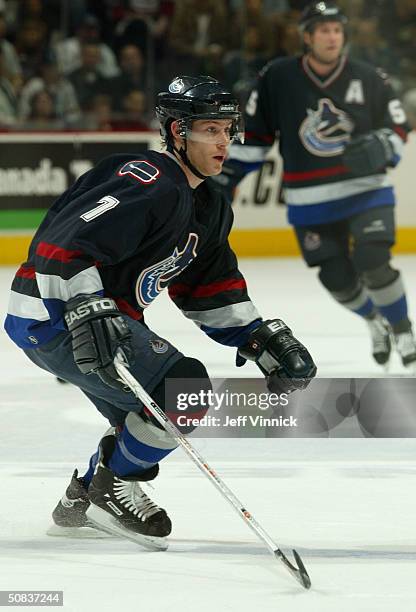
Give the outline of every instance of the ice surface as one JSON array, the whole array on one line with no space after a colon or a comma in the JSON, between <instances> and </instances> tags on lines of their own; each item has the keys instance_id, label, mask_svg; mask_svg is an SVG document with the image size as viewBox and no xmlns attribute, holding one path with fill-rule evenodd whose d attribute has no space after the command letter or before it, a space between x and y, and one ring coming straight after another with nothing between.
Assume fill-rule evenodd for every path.
<instances>
[{"instance_id":1,"label":"ice surface","mask_svg":"<svg viewBox=\"0 0 416 612\"><path fill-rule=\"evenodd\" d=\"M416 610L415 443L413 439L355 439L193 440L195 444L287 555L296 547L309 570L314 586L306 593L273 558L226 502L180 450L163 462L160 475L149 495L168 510L175 526L167 553L148 553L132 543L115 539L77 540L47 537L51 510L65 490L74 466L83 469L107 424L76 388L59 385L54 379L34 366L0 333L2 374L0 391L2 435L0 450L1 505L0 528L0 590L64 590L64 609L76 612L136 610L142 612L238 611L330 612L393 611L408 612ZM250 294L263 316L284 318L313 353L322 376L378 376L382 374L369 358L369 342L364 324L332 302L319 286L314 271L306 270L300 259L243 260L240 264L249 284ZM160 334L172 340L184 353L201 358L213 376L257 376L252 364L236 372L233 351L209 341L171 305L164 295L148 311L147 322ZM403 270L411 307L416 305L416 257L396 257L396 265ZM12 269L0 268L1 304L5 311ZM390 374L404 374L396 358Z\"/></svg>"}]
</instances>

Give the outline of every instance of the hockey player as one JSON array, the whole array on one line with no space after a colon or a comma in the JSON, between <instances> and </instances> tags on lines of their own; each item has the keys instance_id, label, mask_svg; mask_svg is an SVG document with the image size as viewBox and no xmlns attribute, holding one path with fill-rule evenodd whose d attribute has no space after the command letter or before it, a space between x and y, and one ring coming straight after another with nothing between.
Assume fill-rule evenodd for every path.
<instances>
[{"instance_id":1,"label":"hockey player","mask_svg":"<svg viewBox=\"0 0 416 612\"><path fill-rule=\"evenodd\" d=\"M390 338L394 334L396 347L406 367L416 363L416 347L408 312L404 285L400 272L392 266L390 250L395 241L394 194L386 169L397 164L409 129L403 109L384 74L364 63L348 59L344 50L347 19L336 5L323 1L311 3L303 12L300 23L305 49L303 56L277 59L265 66L246 106L246 140L244 145L232 145L230 155L218 180L232 198L233 189L247 172L259 168L272 144L277 138L284 166L283 184L289 222L293 225L304 259L309 267L319 267L319 279L337 302L366 320L371 334L373 355L378 364L387 364L391 350Z\"/></svg>"},{"instance_id":2,"label":"hockey player","mask_svg":"<svg viewBox=\"0 0 416 612\"><path fill-rule=\"evenodd\" d=\"M157 110L166 151L110 156L84 175L53 204L32 241L27 262L20 267L13 282L5 330L34 364L79 387L118 432L105 435L83 478L75 471L68 489L52 514L56 525L69 529L89 525L127 537L148 547L165 547L164 539L171 531L171 519L144 492L139 483L156 478L160 461L175 449L175 441L139 406L135 397L124 389L112 362L120 349L133 374L160 405L164 406L164 381L168 378L210 380L202 362L183 355L177 348L145 326L142 313L165 287L180 310L215 341L237 348L239 365L253 359L266 377L269 388L287 392L305 388L317 370L306 348L294 338L290 330L279 318L263 322L247 293L246 284L227 239L232 223L232 213L218 188L203 180L221 172L230 141L242 137L241 117L236 100L214 78L181 76L172 81L167 92L159 93Z\"/></svg>"}]
</instances>

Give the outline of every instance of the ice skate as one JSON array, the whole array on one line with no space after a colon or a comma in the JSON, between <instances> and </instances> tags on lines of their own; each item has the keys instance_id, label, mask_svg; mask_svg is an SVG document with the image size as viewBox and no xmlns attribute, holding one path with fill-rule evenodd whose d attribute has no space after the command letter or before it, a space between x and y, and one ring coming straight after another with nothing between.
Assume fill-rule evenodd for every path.
<instances>
[{"instance_id":1,"label":"ice skate","mask_svg":"<svg viewBox=\"0 0 416 612\"><path fill-rule=\"evenodd\" d=\"M391 352L391 330L387 321L379 315L376 315L373 319L367 320L370 332L372 343L372 354L377 364L384 366L387 371Z\"/></svg>"},{"instance_id":2,"label":"ice skate","mask_svg":"<svg viewBox=\"0 0 416 612\"><path fill-rule=\"evenodd\" d=\"M171 522L165 511L159 507L146 495L141 486L141 482L151 480L158 475L158 464L138 476L118 477L100 461L88 491L91 504L88 508L86 514L88 521L98 528L110 534L126 538L151 550L166 550L168 545L165 537L171 533Z\"/></svg>"},{"instance_id":3,"label":"ice skate","mask_svg":"<svg viewBox=\"0 0 416 612\"><path fill-rule=\"evenodd\" d=\"M47 531L48 535L55 536L81 538L98 538L109 537L99 531L95 528L93 524L89 522L86 512L90 504L88 497L88 493L83 480L77 476L79 471L75 470L70 483L65 493L53 511L52 516L54 523Z\"/></svg>"},{"instance_id":4,"label":"ice skate","mask_svg":"<svg viewBox=\"0 0 416 612\"><path fill-rule=\"evenodd\" d=\"M401 358L402 364L407 368L414 373L416 373L416 343L415 338L412 331L410 329L409 331L397 334L395 334L395 343L397 351Z\"/></svg>"}]
</instances>

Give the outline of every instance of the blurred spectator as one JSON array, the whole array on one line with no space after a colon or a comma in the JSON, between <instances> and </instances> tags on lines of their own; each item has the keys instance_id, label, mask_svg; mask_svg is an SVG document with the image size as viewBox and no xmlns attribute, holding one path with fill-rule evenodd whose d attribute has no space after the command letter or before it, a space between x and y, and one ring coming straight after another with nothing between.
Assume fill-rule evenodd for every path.
<instances>
[{"instance_id":1,"label":"blurred spectator","mask_svg":"<svg viewBox=\"0 0 416 612\"><path fill-rule=\"evenodd\" d=\"M69 74L69 79L75 90L79 105L83 111L87 110L95 96L108 93L110 80L103 77L99 71L100 57L100 46L92 43L85 43L81 49L81 67Z\"/></svg>"},{"instance_id":2,"label":"blurred spectator","mask_svg":"<svg viewBox=\"0 0 416 612\"><path fill-rule=\"evenodd\" d=\"M45 90L41 90L33 95L30 102L30 113L27 119L20 127L26 130L37 131L42 131L59 130L65 127L63 120L58 118L57 115L53 97Z\"/></svg>"},{"instance_id":3,"label":"blurred spectator","mask_svg":"<svg viewBox=\"0 0 416 612\"><path fill-rule=\"evenodd\" d=\"M6 69L2 51L0 47L0 128L7 128L16 125L17 121L17 96L20 86L21 81L19 76L10 76Z\"/></svg>"},{"instance_id":4,"label":"blurred spectator","mask_svg":"<svg viewBox=\"0 0 416 612\"><path fill-rule=\"evenodd\" d=\"M232 17L233 26L231 30L230 39L230 46L235 49L241 49L245 47L247 42L245 35L248 27L253 27L257 29L259 41L257 43L262 53L267 57L271 57L273 48L273 44L271 23L270 19L265 16L264 11L264 0L243 0L241 7L236 11Z\"/></svg>"},{"instance_id":5,"label":"blurred spectator","mask_svg":"<svg viewBox=\"0 0 416 612\"><path fill-rule=\"evenodd\" d=\"M21 119L25 120L29 118L31 111L31 105L33 96L42 91L46 91L54 100L54 106L57 118L63 120L68 124L78 121L80 117L80 110L75 90L71 82L60 74L56 65L54 62L48 62L42 66L40 76L30 79L24 86L21 92L19 104L19 115Z\"/></svg>"},{"instance_id":6,"label":"blurred spectator","mask_svg":"<svg viewBox=\"0 0 416 612\"><path fill-rule=\"evenodd\" d=\"M4 65L5 68L10 75L21 75L22 71L17 53L13 45L6 39L7 29L7 25L5 15L2 10L2 6L0 3L0 48L2 52Z\"/></svg>"},{"instance_id":7,"label":"blurred spectator","mask_svg":"<svg viewBox=\"0 0 416 612\"><path fill-rule=\"evenodd\" d=\"M113 122L113 129L121 131L135 131L146 130L148 129L148 125L146 117L146 97L144 92L139 90L132 90L122 99L122 112L119 118Z\"/></svg>"},{"instance_id":8,"label":"blurred spectator","mask_svg":"<svg viewBox=\"0 0 416 612\"><path fill-rule=\"evenodd\" d=\"M369 63L376 67L381 67L389 72L394 72L397 68L398 59L393 50L387 44L380 34L378 20L374 17L362 18L356 21L350 43L351 45L349 54L352 58L361 60Z\"/></svg>"},{"instance_id":9,"label":"blurred spectator","mask_svg":"<svg viewBox=\"0 0 416 612\"><path fill-rule=\"evenodd\" d=\"M42 65L50 59L51 55L51 50L48 43L48 32L47 25L42 21L38 19L27 19L21 24L17 33L16 42L16 49L21 64L24 81L26 81L39 73Z\"/></svg>"},{"instance_id":10,"label":"blurred spectator","mask_svg":"<svg viewBox=\"0 0 416 612\"><path fill-rule=\"evenodd\" d=\"M270 58L270 50L268 41L263 38L259 29L256 25L248 25L245 29L242 41L242 49L232 51L226 54L224 61L224 83L238 98L243 107L246 102L249 94L254 85L258 73L265 64Z\"/></svg>"},{"instance_id":11,"label":"blurred spectator","mask_svg":"<svg viewBox=\"0 0 416 612\"><path fill-rule=\"evenodd\" d=\"M120 110L122 106L122 100L131 90L136 89L142 90L145 88L144 59L141 51L139 47L135 45L129 44L121 48L119 55L119 63L121 71L120 75L111 80L111 89L113 100L113 105L116 110Z\"/></svg>"},{"instance_id":12,"label":"blurred spectator","mask_svg":"<svg viewBox=\"0 0 416 612\"><path fill-rule=\"evenodd\" d=\"M55 52L60 70L63 74L67 75L81 67L82 59L82 46L88 43L96 45L99 50L99 59L97 69L102 76L108 78L119 75L119 70L116 58L111 48L100 40L100 29L98 19L92 15L87 15L77 29L75 36L58 42L55 47Z\"/></svg>"},{"instance_id":13,"label":"blurred spectator","mask_svg":"<svg viewBox=\"0 0 416 612\"><path fill-rule=\"evenodd\" d=\"M47 27L48 35L49 36L52 30L57 30L60 25L60 18L63 7L61 2L56 2L56 0L19 0L17 8L17 13L16 17L18 26L28 20L32 20L36 22L42 21L45 25Z\"/></svg>"},{"instance_id":14,"label":"blurred spectator","mask_svg":"<svg viewBox=\"0 0 416 612\"><path fill-rule=\"evenodd\" d=\"M145 131L149 130L146 119L146 98L144 92L137 90L133 90L122 99L122 110L118 113L113 111L111 97L107 95L98 95L92 100L90 110L84 115L84 129L104 131Z\"/></svg>"},{"instance_id":15,"label":"blurred spectator","mask_svg":"<svg viewBox=\"0 0 416 612\"><path fill-rule=\"evenodd\" d=\"M278 13L278 14L287 12L290 9L288 0L263 0L263 6L262 10L264 15L267 16ZM244 6L245 0L230 0L229 5L232 12L239 11Z\"/></svg>"},{"instance_id":16,"label":"blurred spectator","mask_svg":"<svg viewBox=\"0 0 416 612\"><path fill-rule=\"evenodd\" d=\"M223 2L216 0L177 0L171 28L170 44L177 67L177 72L182 72L188 74L212 74L218 77L221 70L222 57L227 49L227 43L230 33L230 21Z\"/></svg>"},{"instance_id":17,"label":"blurred spectator","mask_svg":"<svg viewBox=\"0 0 416 612\"><path fill-rule=\"evenodd\" d=\"M115 31L116 36L115 41L116 47L119 49L124 46L134 44L140 48L144 57L148 59L149 53L154 52L156 59L160 60L164 56L165 50L165 44L171 19L174 9L174 4L173 0L127 0L127 7L125 16L118 24Z\"/></svg>"}]
</instances>

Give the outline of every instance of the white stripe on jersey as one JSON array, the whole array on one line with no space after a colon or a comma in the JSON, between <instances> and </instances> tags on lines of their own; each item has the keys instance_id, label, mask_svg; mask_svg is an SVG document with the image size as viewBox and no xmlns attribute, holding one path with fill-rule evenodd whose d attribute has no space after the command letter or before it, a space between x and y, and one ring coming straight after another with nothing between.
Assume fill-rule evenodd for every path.
<instances>
[{"instance_id":1,"label":"white stripe on jersey","mask_svg":"<svg viewBox=\"0 0 416 612\"><path fill-rule=\"evenodd\" d=\"M198 326L203 325L210 327L221 329L231 327L237 327L247 325L256 319L261 318L257 310L251 301L246 301L214 309L201 311L182 311L185 316L195 322Z\"/></svg>"},{"instance_id":2,"label":"white stripe on jersey","mask_svg":"<svg viewBox=\"0 0 416 612\"><path fill-rule=\"evenodd\" d=\"M244 162L250 163L257 162L263 162L271 147L272 146L261 146L243 145L233 144L230 148L229 155L229 159Z\"/></svg>"},{"instance_id":3,"label":"white stripe on jersey","mask_svg":"<svg viewBox=\"0 0 416 612\"><path fill-rule=\"evenodd\" d=\"M8 312L11 315L27 319L32 319L40 321L45 321L50 319L49 314L42 300L42 299L18 293L11 290L9 299Z\"/></svg>"},{"instance_id":4,"label":"white stripe on jersey","mask_svg":"<svg viewBox=\"0 0 416 612\"><path fill-rule=\"evenodd\" d=\"M392 184L388 176L384 174L370 176L350 179L322 185L308 187L292 188L284 188L285 202L289 205L311 205L320 204L329 201L342 199L351 196L387 187L391 187Z\"/></svg>"},{"instance_id":5,"label":"white stripe on jersey","mask_svg":"<svg viewBox=\"0 0 416 612\"><path fill-rule=\"evenodd\" d=\"M52 275L36 273L36 279L40 294L44 299L53 298L67 301L77 295L84 294L91 294L103 290L103 285L97 269L95 265L80 272L69 279L65 280L56 275Z\"/></svg>"}]
</instances>

